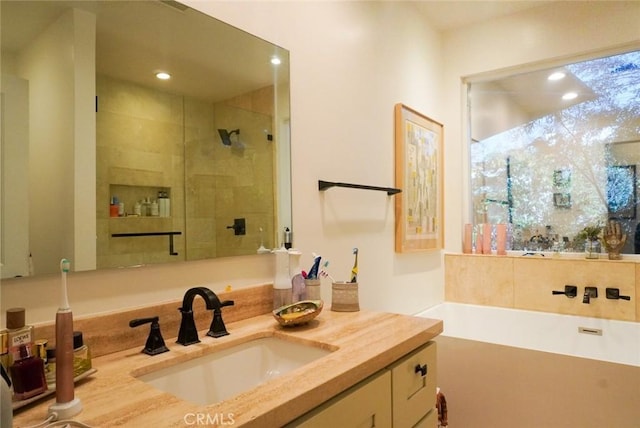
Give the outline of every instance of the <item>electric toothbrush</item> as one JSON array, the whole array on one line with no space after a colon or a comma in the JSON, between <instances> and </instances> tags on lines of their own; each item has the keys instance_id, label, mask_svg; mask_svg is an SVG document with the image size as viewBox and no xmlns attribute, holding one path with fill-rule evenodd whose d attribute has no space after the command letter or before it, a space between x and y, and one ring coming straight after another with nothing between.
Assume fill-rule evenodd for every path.
<instances>
[{"instance_id":1,"label":"electric toothbrush","mask_svg":"<svg viewBox=\"0 0 640 428\"><path fill-rule=\"evenodd\" d=\"M82 409L82 405L79 399L74 396L73 347L73 315L68 301L67 286L67 274L70 269L70 262L66 259L62 259L60 263L61 275L61 295L60 306L56 314L56 324L55 328L56 344L56 402L49 407L48 415L55 415L56 420L67 419L80 413Z\"/></svg>"}]
</instances>

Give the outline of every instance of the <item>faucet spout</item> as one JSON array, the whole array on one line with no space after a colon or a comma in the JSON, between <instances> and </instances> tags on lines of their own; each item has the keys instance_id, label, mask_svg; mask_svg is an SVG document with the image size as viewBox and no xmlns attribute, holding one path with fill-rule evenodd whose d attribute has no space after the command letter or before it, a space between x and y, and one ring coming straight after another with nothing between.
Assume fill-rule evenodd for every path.
<instances>
[{"instance_id":1,"label":"faucet spout","mask_svg":"<svg viewBox=\"0 0 640 428\"><path fill-rule=\"evenodd\" d=\"M589 304L592 297L593 298L597 298L598 296L597 287L594 287L588 286L586 287L585 288L585 292L583 296L583 303L585 304Z\"/></svg>"},{"instance_id":2,"label":"faucet spout","mask_svg":"<svg viewBox=\"0 0 640 428\"><path fill-rule=\"evenodd\" d=\"M195 287L190 289L185 293L182 306L180 309L182 311L191 311L192 309L193 302L196 296L199 295L205 300L206 306L207 309L212 310L214 309L218 300L217 296L209 289L205 287Z\"/></svg>"},{"instance_id":3,"label":"faucet spout","mask_svg":"<svg viewBox=\"0 0 640 428\"><path fill-rule=\"evenodd\" d=\"M212 310L220 305L219 300L216 295L212 291L205 287L195 287L188 290L184 295L182 307L178 308L182 316L177 342L185 346L200 342L195 323L193 312L193 302L196 296L199 295L205 300L206 308Z\"/></svg>"}]
</instances>

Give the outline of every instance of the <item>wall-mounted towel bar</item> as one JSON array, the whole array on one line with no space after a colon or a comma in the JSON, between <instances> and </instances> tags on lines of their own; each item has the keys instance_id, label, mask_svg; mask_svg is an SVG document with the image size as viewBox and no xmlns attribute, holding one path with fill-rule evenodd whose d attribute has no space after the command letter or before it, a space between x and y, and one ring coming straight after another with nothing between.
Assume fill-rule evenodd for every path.
<instances>
[{"instance_id":1,"label":"wall-mounted towel bar","mask_svg":"<svg viewBox=\"0 0 640 428\"><path fill-rule=\"evenodd\" d=\"M175 256L179 254L174 251L174 235L180 235L183 233L179 231L172 231L170 232L150 232L128 233L115 233L110 236L115 237L132 237L155 236L169 236L169 254Z\"/></svg>"},{"instance_id":2,"label":"wall-mounted towel bar","mask_svg":"<svg viewBox=\"0 0 640 428\"><path fill-rule=\"evenodd\" d=\"M336 182L332 182L320 180L318 182L318 187L319 191L324 191L332 187L340 187L360 189L380 191L384 191L389 195L394 195L400 193L402 189L393 188L372 186L355 184Z\"/></svg>"}]
</instances>

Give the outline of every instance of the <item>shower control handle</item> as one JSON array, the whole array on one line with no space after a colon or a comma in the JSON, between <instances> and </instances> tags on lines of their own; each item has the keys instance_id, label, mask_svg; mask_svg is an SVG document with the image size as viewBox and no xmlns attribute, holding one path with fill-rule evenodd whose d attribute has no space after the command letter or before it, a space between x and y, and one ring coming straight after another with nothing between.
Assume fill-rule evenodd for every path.
<instances>
[{"instance_id":1,"label":"shower control handle","mask_svg":"<svg viewBox=\"0 0 640 428\"><path fill-rule=\"evenodd\" d=\"M234 219L234 224L230 226L227 226L227 229L233 229L235 235L245 235L246 233L246 223L245 218L238 218Z\"/></svg>"}]
</instances>

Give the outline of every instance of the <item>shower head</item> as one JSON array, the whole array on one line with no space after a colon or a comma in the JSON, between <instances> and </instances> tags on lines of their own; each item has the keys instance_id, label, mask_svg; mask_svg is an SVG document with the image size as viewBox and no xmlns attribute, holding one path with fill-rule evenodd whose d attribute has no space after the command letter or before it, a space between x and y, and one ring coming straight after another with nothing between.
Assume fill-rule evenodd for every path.
<instances>
[{"instance_id":1,"label":"shower head","mask_svg":"<svg viewBox=\"0 0 640 428\"><path fill-rule=\"evenodd\" d=\"M222 144L226 146L231 146L232 144L231 135L235 134L239 136L241 130L237 129L231 131L227 131L227 129L218 129L218 132L222 141Z\"/></svg>"}]
</instances>

